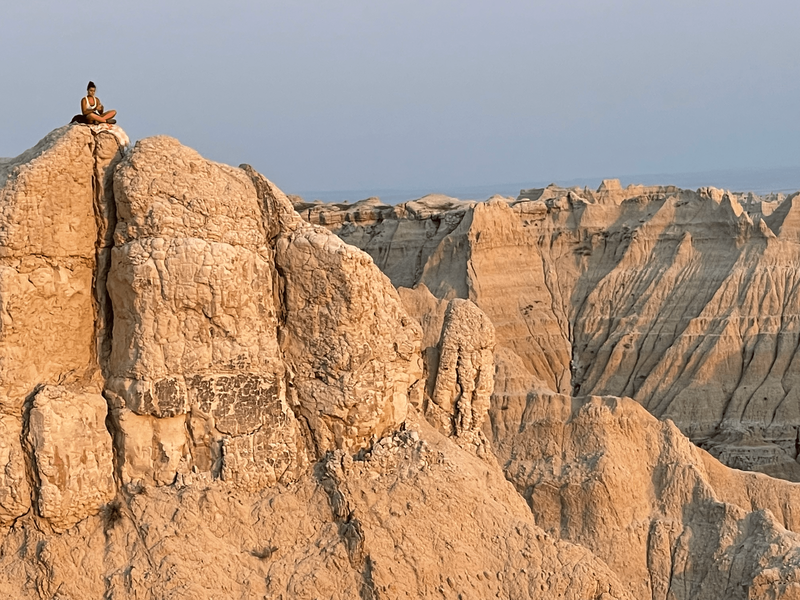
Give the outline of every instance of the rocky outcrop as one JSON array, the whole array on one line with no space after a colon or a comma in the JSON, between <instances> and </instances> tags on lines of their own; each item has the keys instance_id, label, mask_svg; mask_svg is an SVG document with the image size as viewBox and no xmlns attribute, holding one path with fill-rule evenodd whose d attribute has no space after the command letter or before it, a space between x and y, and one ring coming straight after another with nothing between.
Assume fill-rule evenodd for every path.
<instances>
[{"instance_id":1,"label":"rocky outcrop","mask_svg":"<svg viewBox=\"0 0 800 600\"><path fill-rule=\"evenodd\" d=\"M238 169L213 163L168 137L149 138L126 150L117 143L123 133L76 126L57 131L21 158L0 163L11 175L0 193L0 265L2 409L0 416L0 591L13 598L332 597L500 597L629 598L613 573L587 550L546 535L492 459L478 460L415 416L424 393L421 328L403 309L399 295L366 253L347 245L325 229L303 222L279 189L246 165ZM457 300L447 313L440 348L442 371L436 399L449 407L457 442L482 440L480 429L491 390L491 324L475 306ZM58 209L38 209L50 198Z\"/></svg>"},{"instance_id":2,"label":"rocky outcrop","mask_svg":"<svg viewBox=\"0 0 800 600\"><path fill-rule=\"evenodd\" d=\"M249 176L243 170L212 163L170 138L158 137L140 141L116 168L114 190L117 220L107 285L114 319L106 389L119 429L123 479L128 483L169 483L194 471L220 476L249 488L293 476L293 466L305 462L304 449L292 408L288 406L286 368L278 347L278 278L274 258L274 240L268 238L265 224L278 216L266 213Z\"/></svg>"},{"instance_id":3,"label":"rocky outcrop","mask_svg":"<svg viewBox=\"0 0 800 600\"><path fill-rule=\"evenodd\" d=\"M24 519L5 534L0 562L0 593L21 600L48 598L176 598L279 597L311 600L322 597L344 600L355 598L500 598L631 599L608 568L584 548L553 538L535 525L530 511L497 468L464 451L411 414L406 429L379 440L368 455L356 456L334 451L289 486L271 486L250 494L213 482L196 481L144 489L59 535L47 535Z\"/></svg>"},{"instance_id":4,"label":"rocky outcrop","mask_svg":"<svg viewBox=\"0 0 800 600\"><path fill-rule=\"evenodd\" d=\"M658 421L631 399L589 397L581 400L553 393L538 393L521 402L516 394L505 398L506 403L491 409L491 430L500 461L504 463L507 475L528 502L537 524L556 537L587 546L613 569L635 598L673 598L794 598L800 591L800 515L794 508L800 500L800 486L762 475L732 470L689 442L670 421Z\"/></svg>"},{"instance_id":5,"label":"rocky outcrop","mask_svg":"<svg viewBox=\"0 0 800 600\"><path fill-rule=\"evenodd\" d=\"M399 426L406 416L410 389L422 376L419 326L404 313L398 295L386 277L377 270L367 254L345 244L329 232L316 227L302 226L278 240L277 263L284 277L285 326L282 350L292 369L293 387L300 413L310 426L318 452L336 448L356 451Z\"/></svg>"},{"instance_id":6,"label":"rocky outcrop","mask_svg":"<svg viewBox=\"0 0 800 600\"><path fill-rule=\"evenodd\" d=\"M35 394L29 416L27 438L32 452L39 514L48 520L56 531L65 531L89 515L97 514L101 508L115 497L116 489L113 473L112 439L105 425L107 407L105 399L98 394L72 392L62 387L46 386Z\"/></svg>"},{"instance_id":7,"label":"rocky outcrop","mask_svg":"<svg viewBox=\"0 0 800 600\"><path fill-rule=\"evenodd\" d=\"M40 383L74 383L91 381L97 366L94 349L94 314L92 285L96 236L92 176L94 166L92 133L87 129L70 128L54 131L35 147L12 161L3 164L0 179L4 184L0 192L0 338L0 411L19 417L26 399Z\"/></svg>"},{"instance_id":8,"label":"rocky outcrop","mask_svg":"<svg viewBox=\"0 0 800 600\"><path fill-rule=\"evenodd\" d=\"M409 313L418 317L424 324L429 345L425 348L428 384L426 388L423 409L427 419L446 435L452 436L463 445L472 445L483 453L485 440L481 432L489 407L494 381L494 328L486 315L469 300L455 299L448 302L440 318L434 316L442 312L436 304L430 306L425 300L433 298L423 285L414 292L404 294L403 298Z\"/></svg>"},{"instance_id":9,"label":"rocky outcrop","mask_svg":"<svg viewBox=\"0 0 800 600\"><path fill-rule=\"evenodd\" d=\"M51 520L53 527L65 527L98 510L108 492L107 473L112 463L99 445L93 456L83 456L81 445L59 455L76 433L75 418L90 425L86 441L98 442L104 428L105 414L96 413L105 405L87 399L97 399L103 387L98 359L100 308L94 282L102 249L98 226L98 209L106 170L121 154L121 146L112 132L94 132L88 127L65 127L52 132L33 148L15 158L0 161L0 363L0 420L2 431L0 459L4 466L0 484L0 522L7 525L31 509L31 493L38 497L38 514ZM24 421L30 416L41 426L29 429L36 458L37 481L31 481L22 445ZM43 385L70 387L62 399L74 393L82 400L58 402ZM91 408L87 414L75 406L86 400ZM90 429L100 423L101 431Z\"/></svg>"},{"instance_id":10,"label":"rocky outcrop","mask_svg":"<svg viewBox=\"0 0 800 600\"><path fill-rule=\"evenodd\" d=\"M531 380L558 394L631 396L655 415L672 419L685 434L734 466L752 468L792 480L800 480L797 459L800 421L795 380L800 309L795 291L798 254L797 194L784 199L781 204L707 188L692 192L671 187L620 186L618 181L605 181L598 190L550 188L523 191L516 200L496 198L481 204L428 198L390 208L373 201L348 206L302 208L306 217L324 224L348 242L365 249L397 286L425 286L436 299L469 298L488 315L495 327L500 360L518 362Z\"/></svg>"},{"instance_id":11,"label":"rocky outcrop","mask_svg":"<svg viewBox=\"0 0 800 600\"><path fill-rule=\"evenodd\" d=\"M346 244L321 225L304 222L278 187L246 165L236 169L208 161L169 137L148 138L125 150L121 131L76 126L59 130L19 158L0 163L0 364L0 594L14 598L454 598L790 598L797 594L800 569L796 486L761 475L733 471L690 443L673 424L656 420L635 402L612 397L575 398L555 390L623 386L624 372L645 369L605 345L629 324L636 333L647 314L682 345L704 321L668 330L668 311L655 299L720 270L789 273L751 264L783 258L758 249L771 230L792 249L792 205L771 207L751 218L730 198L709 189L694 195L667 188L628 191L607 183L597 192L548 189L478 205L435 196L394 209L373 201L331 212L312 204L305 215L360 236L379 255L391 240L405 240L378 259L415 288L395 289L367 253ZM760 432L732 411L723 436L705 439L716 453L754 447L737 455L746 466L775 448L787 455L790 427ZM719 274L718 291L688 289L668 301L688 312L755 304ZM682 381L664 357L634 335L631 342L661 376ZM752 372L765 363L757 347L771 335L790 343L790 324L753 337ZM736 240L714 251L713 233L720 223L736 230ZM672 248L675 260L663 273L648 263L666 255L659 244ZM637 298L609 297L613 276ZM535 227L537 254L512 249L531 235ZM650 225L628 240L623 225L635 220ZM628 320L618 323L597 308L604 302ZM607 374L583 355L599 357L614 371ZM717 377L710 361L697 372ZM500 272L501 257L518 265ZM791 308L791 292L775 293ZM679 240L671 222L687 229Z\"/></svg>"}]
</instances>

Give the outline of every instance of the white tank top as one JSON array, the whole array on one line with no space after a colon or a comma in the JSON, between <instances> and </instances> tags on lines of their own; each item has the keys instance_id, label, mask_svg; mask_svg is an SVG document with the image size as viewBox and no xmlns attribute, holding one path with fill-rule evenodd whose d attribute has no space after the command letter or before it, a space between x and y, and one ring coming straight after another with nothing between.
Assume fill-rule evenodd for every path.
<instances>
[{"instance_id":1,"label":"white tank top","mask_svg":"<svg viewBox=\"0 0 800 600\"><path fill-rule=\"evenodd\" d=\"M88 96L84 99L86 99L87 108L88 108L92 111L96 112L97 106L97 100L98 99L94 98L94 105L90 104L89 98Z\"/></svg>"}]
</instances>

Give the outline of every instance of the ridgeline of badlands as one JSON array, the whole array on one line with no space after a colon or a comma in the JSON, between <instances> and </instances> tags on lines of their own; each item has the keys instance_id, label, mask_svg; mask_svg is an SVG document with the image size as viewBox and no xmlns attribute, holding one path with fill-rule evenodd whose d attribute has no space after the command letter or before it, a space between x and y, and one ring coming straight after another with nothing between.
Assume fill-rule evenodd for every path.
<instances>
[{"instance_id":1,"label":"ridgeline of badlands","mask_svg":"<svg viewBox=\"0 0 800 600\"><path fill-rule=\"evenodd\" d=\"M253 168L213 164L169 137L146 138L128 149L121 129L75 125L57 129L20 157L0 161L0 595L25 600L498 598L687 600L800 598L800 302L800 195L756 197L707 189L629 186L606 180L598 190L550 187L477 204L436 195L390 207L373 198L353 205L295 203Z\"/></svg>"}]
</instances>

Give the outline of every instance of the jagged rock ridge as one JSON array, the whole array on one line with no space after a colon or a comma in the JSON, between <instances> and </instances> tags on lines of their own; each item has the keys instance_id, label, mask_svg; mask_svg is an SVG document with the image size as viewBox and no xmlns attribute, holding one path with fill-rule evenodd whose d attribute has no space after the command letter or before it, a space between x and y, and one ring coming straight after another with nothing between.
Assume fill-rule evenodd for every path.
<instances>
[{"instance_id":1,"label":"jagged rock ridge","mask_svg":"<svg viewBox=\"0 0 800 600\"><path fill-rule=\"evenodd\" d=\"M454 307L444 339L446 365L471 392L449 395L454 440L442 436L416 415L425 406L420 326L407 315L394 288L366 254L299 218L281 191L249 167L234 168L209 162L169 137L148 138L127 149L114 132L75 125L54 131L30 152L4 162L0 192L0 457L5 462L0 487L0 590L11 598L160 598L274 597L278 598L497 597L629 598L616 576L588 550L546 535L533 521L533 515L487 454L480 421L488 408L491 344L469 336L469 323L491 327L475 306ZM465 369L457 357L473 357L476 365Z\"/></svg>"},{"instance_id":2,"label":"jagged rock ridge","mask_svg":"<svg viewBox=\"0 0 800 600\"><path fill-rule=\"evenodd\" d=\"M368 255L296 215L284 193L252 169L213 164L169 137L150 138L124 149L122 133L77 126L59 129L19 158L0 162L5 182L0 191L0 458L4 463L0 491L0 589L7 597L77 599L266 597L275 598L736 598L797 598L799 565L794 485L760 475L741 476L690 444L675 427L652 419L637 403L616 398L575 398L550 392L503 340L510 326L459 295L474 288L478 271L460 235L489 214L458 215L463 207L443 197L409 207L425 220L452 208L441 235L432 229L422 268L438 298L424 286L396 291ZM537 362L558 372L552 349L543 346ZM549 315L528 310L546 335Z\"/></svg>"},{"instance_id":3,"label":"jagged rock ridge","mask_svg":"<svg viewBox=\"0 0 800 600\"><path fill-rule=\"evenodd\" d=\"M620 186L616 181L605 181L598 190L550 188L523 191L517 199L494 198L483 204L433 196L393 207L372 200L352 205L297 204L298 211L308 220L326 225L344 240L366 250L398 287L426 286L436 298L469 298L485 311L496 328L499 362L515 355L539 387L566 394L631 396L656 416L672 419L682 431L733 467L758 470L800 482L800 467L797 463L800 401L797 377L800 372L800 299L796 266L800 257L800 195L765 199L706 188L694 192L671 187Z\"/></svg>"}]
</instances>

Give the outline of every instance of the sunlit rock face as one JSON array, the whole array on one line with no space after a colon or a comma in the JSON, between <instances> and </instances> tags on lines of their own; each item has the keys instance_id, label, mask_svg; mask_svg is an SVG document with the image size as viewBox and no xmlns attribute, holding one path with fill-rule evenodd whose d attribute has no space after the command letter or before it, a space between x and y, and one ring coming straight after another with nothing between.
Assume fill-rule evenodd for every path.
<instances>
[{"instance_id":1,"label":"sunlit rock face","mask_svg":"<svg viewBox=\"0 0 800 600\"><path fill-rule=\"evenodd\" d=\"M558 254L532 275L497 262L498 257L528 261L505 240L525 240L524 220L552 219L580 206L580 193L534 192L518 203L496 199L485 206L437 197L406 205L394 231L404 242L385 256L409 287L395 289L370 256L322 227L302 220L281 190L246 164L236 168L214 163L169 137L148 138L131 147L120 128L77 126L59 129L21 157L0 160L0 547L0 597L25 599L300 598L549 598L609 600L639 598L793 598L800 586L795 485L763 475L733 471L690 443L672 423L659 421L630 399L565 394L596 375L574 356L575 319L590 310L553 304L553 294L601 289L604 274L591 283L577 267ZM304 211L381 246L389 208L374 200L334 215L316 205ZM747 465L777 448L751 430L709 441ZM608 183L592 200L612 213L627 202L626 192ZM711 201L725 212L723 195L707 191L691 201ZM535 298L524 287L541 276L546 283ZM779 205L760 214L789 223ZM521 332L520 313L528 335L510 345L510 332ZM558 246L552 224L550 249Z\"/></svg>"},{"instance_id":2,"label":"sunlit rock face","mask_svg":"<svg viewBox=\"0 0 800 600\"><path fill-rule=\"evenodd\" d=\"M3 467L0 477L0 522L7 525L31 510L33 493L42 516L51 519L54 527L65 527L97 511L108 497L111 457L99 446L96 456L79 465L69 465L59 453L63 443L75 435L74 418L85 424L87 439L99 443L105 433L105 402L99 395L103 388L96 331L100 315L95 292L95 278L103 245L98 232L103 226L103 211L96 210L103 197L101 182L105 181L105 171L119 159L120 145L111 132L97 133L89 128L66 127L53 131L34 147L13 159L0 159L0 435L0 461ZM69 406L83 405L83 401L56 401L42 386L66 386L87 400L87 421L76 415ZM36 417L37 427L30 427L29 418Z\"/></svg>"},{"instance_id":3,"label":"sunlit rock face","mask_svg":"<svg viewBox=\"0 0 800 600\"><path fill-rule=\"evenodd\" d=\"M498 363L513 362L510 376L517 378L518 367L524 368L534 386L562 394L631 396L657 417L671 418L681 430L731 466L756 470L800 482L797 460L800 422L800 354L800 299L796 266L800 257L800 195L761 198L706 188L695 191L666 187L621 186L614 180L604 182L598 190L550 188L522 191L518 198L494 198L482 204L434 196L391 207L372 200L352 205L297 204L300 214L333 230L344 240L365 249L398 287L425 286L437 299L468 298L485 312L496 328ZM506 368L498 368L498 377L505 377Z\"/></svg>"}]
</instances>

